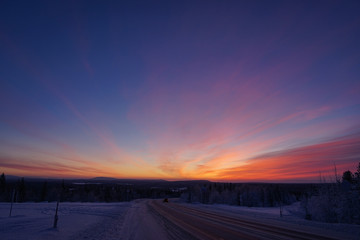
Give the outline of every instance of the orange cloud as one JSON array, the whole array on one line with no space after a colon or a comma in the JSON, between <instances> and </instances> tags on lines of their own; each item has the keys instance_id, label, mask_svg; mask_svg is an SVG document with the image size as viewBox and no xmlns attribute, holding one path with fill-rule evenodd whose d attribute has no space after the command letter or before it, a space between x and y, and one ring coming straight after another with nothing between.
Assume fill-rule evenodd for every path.
<instances>
[{"instance_id":1,"label":"orange cloud","mask_svg":"<svg viewBox=\"0 0 360 240\"><path fill-rule=\"evenodd\" d=\"M354 169L360 160L360 134L354 134L352 135L335 139L331 141L292 149L265 154L249 159L241 166L211 171L215 179L224 180L251 181L301 181L305 179L308 181L319 181L319 175L334 179L334 165L335 163L340 175L342 171Z\"/></svg>"}]
</instances>

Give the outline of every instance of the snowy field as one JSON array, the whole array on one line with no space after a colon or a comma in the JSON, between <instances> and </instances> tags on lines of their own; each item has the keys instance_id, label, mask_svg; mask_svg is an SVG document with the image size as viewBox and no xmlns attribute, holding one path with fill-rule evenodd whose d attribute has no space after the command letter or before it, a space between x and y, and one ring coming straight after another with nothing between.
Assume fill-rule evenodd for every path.
<instances>
[{"instance_id":1,"label":"snowy field","mask_svg":"<svg viewBox=\"0 0 360 240\"><path fill-rule=\"evenodd\" d=\"M12 217L9 218L10 203L0 203L0 239L15 240L20 240L25 239L29 240L46 239L56 240L65 239L119 239L119 233L122 223L123 217L131 203L60 203L58 213L58 229L53 229L54 218L56 206L56 202L51 203L17 203L13 204Z\"/></svg>"},{"instance_id":2,"label":"snowy field","mask_svg":"<svg viewBox=\"0 0 360 240\"><path fill-rule=\"evenodd\" d=\"M0 203L0 239L15 240L36 240L49 239L53 240L68 239L101 239L105 240L134 239L139 239L143 238L145 234L139 234L150 226L156 237L151 239L167 239L166 235L166 231L161 224L157 224L155 219L147 209L147 203L153 200L135 200L137 201L122 203L60 203L58 212L59 218L57 230L53 228L54 218L56 203L15 203L13 207L12 216L9 218L10 203ZM244 218L254 219L259 222L264 222L282 225L283 226L287 224L292 228L296 228L296 226L305 226L309 228L313 228L312 232L321 232L326 231L339 239L360 239L360 226L347 224L330 224L304 220L299 211L299 202L290 206L285 206L283 210L283 217L279 217L279 208L254 208L219 205L190 204L190 206L205 210L225 213L229 216L238 216ZM178 203L187 207L189 204L182 203Z\"/></svg>"}]
</instances>

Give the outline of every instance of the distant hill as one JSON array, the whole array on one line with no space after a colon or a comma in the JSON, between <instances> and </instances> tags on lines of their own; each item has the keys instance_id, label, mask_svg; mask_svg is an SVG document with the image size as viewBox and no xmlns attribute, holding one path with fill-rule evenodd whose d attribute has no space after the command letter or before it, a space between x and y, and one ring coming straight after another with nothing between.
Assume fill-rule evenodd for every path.
<instances>
[{"instance_id":1,"label":"distant hill","mask_svg":"<svg viewBox=\"0 0 360 240\"><path fill-rule=\"evenodd\" d=\"M94 178L88 179L92 181L93 180L98 181L96 180L105 181L110 181L119 180L117 178L103 177L96 177Z\"/></svg>"}]
</instances>

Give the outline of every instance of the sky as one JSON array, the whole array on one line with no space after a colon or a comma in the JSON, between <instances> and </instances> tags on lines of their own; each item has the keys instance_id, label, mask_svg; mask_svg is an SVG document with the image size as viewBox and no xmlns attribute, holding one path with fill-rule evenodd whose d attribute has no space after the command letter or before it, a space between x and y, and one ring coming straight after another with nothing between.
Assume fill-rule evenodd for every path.
<instances>
[{"instance_id":1,"label":"sky","mask_svg":"<svg viewBox=\"0 0 360 240\"><path fill-rule=\"evenodd\" d=\"M314 182L335 180L335 167L338 175L347 170L355 171L360 159L360 1L178 1L0 1L0 172L10 175L55 178L74 178L107 177L174 180L205 179L215 181L250 182Z\"/></svg>"}]
</instances>

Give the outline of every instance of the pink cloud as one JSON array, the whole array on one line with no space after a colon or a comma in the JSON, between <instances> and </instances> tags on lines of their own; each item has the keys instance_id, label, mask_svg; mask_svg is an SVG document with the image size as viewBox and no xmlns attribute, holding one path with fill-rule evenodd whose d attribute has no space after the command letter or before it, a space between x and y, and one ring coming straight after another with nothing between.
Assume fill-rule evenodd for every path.
<instances>
[{"instance_id":1,"label":"pink cloud","mask_svg":"<svg viewBox=\"0 0 360 240\"><path fill-rule=\"evenodd\" d=\"M242 166L219 170L215 174L215 179L229 179L245 181L249 181L258 180L256 181L277 180L296 181L299 179L305 179L317 181L320 173L324 176L331 178L334 173L334 164L336 165L339 172L355 169L356 165L359 161L360 147L360 134L356 134L322 143L261 155L246 161Z\"/></svg>"}]
</instances>

